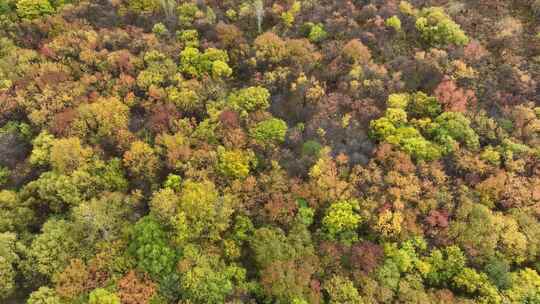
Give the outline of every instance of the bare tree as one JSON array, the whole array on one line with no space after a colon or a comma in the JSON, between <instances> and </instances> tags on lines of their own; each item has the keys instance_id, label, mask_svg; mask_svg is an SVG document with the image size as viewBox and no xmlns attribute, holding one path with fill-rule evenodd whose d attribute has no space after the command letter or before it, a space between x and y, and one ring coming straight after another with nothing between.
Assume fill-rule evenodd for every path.
<instances>
[{"instance_id":1,"label":"bare tree","mask_svg":"<svg viewBox=\"0 0 540 304\"><path fill-rule=\"evenodd\" d=\"M262 23L264 15L264 8L263 1L261 0L255 0L254 3L254 7L257 20L258 32L261 33L262 31Z\"/></svg>"},{"instance_id":2,"label":"bare tree","mask_svg":"<svg viewBox=\"0 0 540 304\"><path fill-rule=\"evenodd\" d=\"M160 0L161 7L165 16L166 20L165 21L169 27L169 28L173 28L176 24L176 14L177 0Z\"/></svg>"}]
</instances>

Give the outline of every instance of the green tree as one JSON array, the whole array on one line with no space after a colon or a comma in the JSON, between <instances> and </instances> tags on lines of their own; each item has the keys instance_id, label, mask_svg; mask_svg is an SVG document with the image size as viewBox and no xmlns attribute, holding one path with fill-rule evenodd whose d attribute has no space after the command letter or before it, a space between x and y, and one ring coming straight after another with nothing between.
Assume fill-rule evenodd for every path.
<instances>
[{"instance_id":1,"label":"green tree","mask_svg":"<svg viewBox=\"0 0 540 304\"><path fill-rule=\"evenodd\" d=\"M156 279L162 279L174 272L177 259L177 253L168 244L168 239L167 234L159 223L152 216L146 216L139 220L133 227L131 234L131 240L128 249L129 253L136 258L138 268L146 272Z\"/></svg>"},{"instance_id":2,"label":"green tree","mask_svg":"<svg viewBox=\"0 0 540 304\"><path fill-rule=\"evenodd\" d=\"M407 114L403 109L395 108L388 108L385 113L385 117L395 126L401 126L407 123L408 119Z\"/></svg>"},{"instance_id":3,"label":"green tree","mask_svg":"<svg viewBox=\"0 0 540 304\"><path fill-rule=\"evenodd\" d=\"M427 249L427 244L424 239L417 237L403 242L399 245L395 243L390 243L384 244L384 250L385 258L383 264L377 269L376 278L380 281L382 285L395 291L399 288L401 280L407 276L407 274L413 273L416 271L424 272L425 264L420 260L420 254Z\"/></svg>"},{"instance_id":4,"label":"green tree","mask_svg":"<svg viewBox=\"0 0 540 304\"><path fill-rule=\"evenodd\" d=\"M200 71L200 66L201 56L200 52L197 48L193 47L186 47L180 54L180 71L190 76L195 77L199 77L202 71Z\"/></svg>"},{"instance_id":5,"label":"green tree","mask_svg":"<svg viewBox=\"0 0 540 304\"><path fill-rule=\"evenodd\" d=\"M512 285L512 281L510 273L510 266L508 262L501 258L493 257L489 259L484 268L484 271L488 276L493 283L499 290L503 290L507 289Z\"/></svg>"},{"instance_id":6,"label":"green tree","mask_svg":"<svg viewBox=\"0 0 540 304\"><path fill-rule=\"evenodd\" d=\"M358 201L354 200L349 200L345 201L341 201L331 204L327 210L322 222L324 231L328 236L331 239L339 240L350 244L358 239L357 233L356 231L362 219L358 212L360 207Z\"/></svg>"},{"instance_id":7,"label":"green tree","mask_svg":"<svg viewBox=\"0 0 540 304\"><path fill-rule=\"evenodd\" d=\"M475 270L471 268L466 267L454 277L453 281L454 287L464 292L477 297L480 302L485 303L501 303L502 300L499 294L497 289L492 285L489 279L485 273L480 273Z\"/></svg>"},{"instance_id":8,"label":"green tree","mask_svg":"<svg viewBox=\"0 0 540 304\"><path fill-rule=\"evenodd\" d=\"M485 161L495 166L499 166L501 162L501 156L500 152L496 150L493 147L489 146L484 149L480 155L480 158Z\"/></svg>"},{"instance_id":9,"label":"green tree","mask_svg":"<svg viewBox=\"0 0 540 304\"><path fill-rule=\"evenodd\" d=\"M249 130L250 135L254 140L260 144L265 145L284 142L286 133L288 128L286 122L280 119L276 118L271 118L258 123L254 127Z\"/></svg>"},{"instance_id":10,"label":"green tree","mask_svg":"<svg viewBox=\"0 0 540 304\"><path fill-rule=\"evenodd\" d=\"M195 47L187 46L180 54L180 63L179 70L191 77L201 77L205 75L212 75L214 78L227 77L232 74L232 70L228 65L229 58L226 51L213 48L207 48L203 54Z\"/></svg>"},{"instance_id":11,"label":"green tree","mask_svg":"<svg viewBox=\"0 0 540 304\"><path fill-rule=\"evenodd\" d=\"M116 98L113 97L109 98L103 98L93 103L87 104L83 104L77 108L77 112L78 116L72 124L72 133L80 138L86 138L93 143L98 143L113 139L118 139L122 135L121 131L127 131L129 119L129 107Z\"/></svg>"},{"instance_id":12,"label":"green tree","mask_svg":"<svg viewBox=\"0 0 540 304\"><path fill-rule=\"evenodd\" d=\"M13 266L4 256L0 256L0 299L4 299L11 295L16 288L16 284L15 280L16 272Z\"/></svg>"},{"instance_id":13,"label":"green tree","mask_svg":"<svg viewBox=\"0 0 540 304\"><path fill-rule=\"evenodd\" d=\"M254 256L255 260L261 269L262 269L270 265L273 261L282 260L287 260L295 257L296 253L293 246L289 244L287 238L281 229L275 228L260 228L255 231L253 238L250 239L250 246L255 254Z\"/></svg>"},{"instance_id":14,"label":"green tree","mask_svg":"<svg viewBox=\"0 0 540 304\"><path fill-rule=\"evenodd\" d=\"M459 25L454 22L444 11L442 7L429 7L421 10L418 18L416 21L416 27L420 32L424 40L431 45L436 46L443 47L450 43L458 45L464 45L468 43L469 39L461 29Z\"/></svg>"},{"instance_id":15,"label":"green tree","mask_svg":"<svg viewBox=\"0 0 540 304\"><path fill-rule=\"evenodd\" d=\"M167 187L153 193L150 203L151 214L155 216L162 223L169 226L174 227L177 220L177 217L179 210L180 199L178 194L172 189Z\"/></svg>"},{"instance_id":16,"label":"green tree","mask_svg":"<svg viewBox=\"0 0 540 304\"><path fill-rule=\"evenodd\" d=\"M258 87L250 87L243 89L237 91L229 95L227 99L228 104L234 109L241 110L248 112L252 112L258 110L266 110L270 106L269 102L270 94L266 88L257 86Z\"/></svg>"},{"instance_id":17,"label":"green tree","mask_svg":"<svg viewBox=\"0 0 540 304\"><path fill-rule=\"evenodd\" d=\"M248 217L240 215L236 216L234 225L233 230L233 238L237 241L241 242L248 241L251 237L255 229L253 224L249 217Z\"/></svg>"},{"instance_id":18,"label":"green tree","mask_svg":"<svg viewBox=\"0 0 540 304\"><path fill-rule=\"evenodd\" d=\"M398 94L390 94L387 100L387 107L389 108L393 108L406 109L411 99L411 95L406 93L402 93Z\"/></svg>"},{"instance_id":19,"label":"green tree","mask_svg":"<svg viewBox=\"0 0 540 304\"><path fill-rule=\"evenodd\" d=\"M14 231L16 231L21 233L25 231L27 226L34 223L35 219L33 210L27 205L21 202L20 198L15 191L5 190L0 190L0 233Z\"/></svg>"},{"instance_id":20,"label":"green tree","mask_svg":"<svg viewBox=\"0 0 540 304\"><path fill-rule=\"evenodd\" d=\"M490 209L484 205L465 201L458 212L458 217L450 226L450 234L458 245L465 250L473 261L485 260L486 257L494 256L498 241L500 229L497 224L496 219Z\"/></svg>"},{"instance_id":21,"label":"green tree","mask_svg":"<svg viewBox=\"0 0 540 304\"><path fill-rule=\"evenodd\" d=\"M200 57L200 69L206 73L210 73L211 72L213 67L216 62L226 63L229 61L229 57L226 51L214 48L209 48L204 51L204 52ZM230 72L229 74L225 76L230 76Z\"/></svg>"},{"instance_id":22,"label":"green tree","mask_svg":"<svg viewBox=\"0 0 540 304\"><path fill-rule=\"evenodd\" d=\"M147 90L152 87L158 88L172 81L176 74L177 67L173 60L166 55L156 50L152 50L145 53L143 59L146 67L144 70L140 71L137 77L137 84L141 89Z\"/></svg>"},{"instance_id":23,"label":"green tree","mask_svg":"<svg viewBox=\"0 0 540 304\"><path fill-rule=\"evenodd\" d=\"M76 170L85 167L88 163L93 153L91 148L83 146L78 137L71 137L69 138L54 140L50 149L50 160L52 168L57 172L67 174L71 173Z\"/></svg>"},{"instance_id":24,"label":"green tree","mask_svg":"<svg viewBox=\"0 0 540 304\"><path fill-rule=\"evenodd\" d=\"M6 15L12 11L15 4L15 1L13 0L7 0L0 3L0 15ZM0 83L0 87L1 89L1 85Z\"/></svg>"},{"instance_id":25,"label":"green tree","mask_svg":"<svg viewBox=\"0 0 540 304\"><path fill-rule=\"evenodd\" d=\"M33 19L37 18L41 16L48 15L54 13L54 8L48 0L18 0L16 4L18 16L24 19Z\"/></svg>"},{"instance_id":26,"label":"green tree","mask_svg":"<svg viewBox=\"0 0 540 304\"><path fill-rule=\"evenodd\" d=\"M185 30L178 32L177 31L177 36L180 41L187 47L198 48L199 46L199 34L197 30L193 29L188 29L190 30Z\"/></svg>"},{"instance_id":27,"label":"green tree","mask_svg":"<svg viewBox=\"0 0 540 304\"><path fill-rule=\"evenodd\" d=\"M407 111L411 116L416 117L427 117L434 118L442 112L442 108L436 98L428 95L422 92L417 92L412 95L408 103Z\"/></svg>"},{"instance_id":28,"label":"green tree","mask_svg":"<svg viewBox=\"0 0 540 304\"><path fill-rule=\"evenodd\" d=\"M480 147L479 141L479 137L471 127L470 122L464 115L458 112L444 112L435 119L431 134L437 142L444 146L446 151L453 151L453 142L456 141L464 144L468 148L472 150L476 150Z\"/></svg>"},{"instance_id":29,"label":"green tree","mask_svg":"<svg viewBox=\"0 0 540 304\"><path fill-rule=\"evenodd\" d=\"M310 304L307 301L302 298L294 298L291 303L292 304Z\"/></svg>"},{"instance_id":30,"label":"green tree","mask_svg":"<svg viewBox=\"0 0 540 304\"><path fill-rule=\"evenodd\" d=\"M193 112L200 111L204 106L204 100L201 95L203 88L200 82L194 79L185 81L176 86L171 86L167 88L167 94L168 100L176 105L180 110L188 112Z\"/></svg>"},{"instance_id":31,"label":"green tree","mask_svg":"<svg viewBox=\"0 0 540 304\"><path fill-rule=\"evenodd\" d=\"M195 3L185 2L178 6L177 9L179 24L185 27L191 26L193 21L194 21L196 16L200 11L196 4Z\"/></svg>"},{"instance_id":32,"label":"green tree","mask_svg":"<svg viewBox=\"0 0 540 304\"><path fill-rule=\"evenodd\" d=\"M291 5L289 9L281 14L281 18L283 21L286 27L290 27L293 25L296 15L300 12L301 8L301 2L299 1L294 1Z\"/></svg>"},{"instance_id":33,"label":"green tree","mask_svg":"<svg viewBox=\"0 0 540 304\"><path fill-rule=\"evenodd\" d=\"M249 176L250 171L250 167L252 167L255 161L255 156L252 151L236 150L231 150L229 151L224 149L218 149L218 161L217 168L220 173L224 176L228 178L235 179L244 179Z\"/></svg>"},{"instance_id":34,"label":"green tree","mask_svg":"<svg viewBox=\"0 0 540 304\"><path fill-rule=\"evenodd\" d=\"M23 207L28 206L32 206L41 208L45 207L54 212L64 212L66 208L76 206L82 202L96 196L102 192L111 191L125 191L127 188L127 181L124 176L119 160L114 158L105 163L100 160L96 160L84 167L79 168L68 175L64 174L60 174L54 171L45 172L37 179L26 184L20 191L20 200L25 204L16 209L22 216L25 212ZM31 213L24 217L28 220Z\"/></svg>"},{"instance_id":35,"label":"green tree","mask_svg":"<svg viewBox=\"0 0 540 304\"><path fill-rule=\"evenodd\" d=\"M319 157L322 149L322 145L318 142L314 140L307 140L302 146L302 154L308 156Z\"/></svg>"},{"instance_id":36,"label":"green tree","mask_svg":"<svg viewBox=\"0 0 540 304\"><path fill-rule=\"evenodd\" d=\"M395 16L395 15L385 20L385 25L392 28L397 32L400 32L401 30L401 21L398 16Z\"/></svg>"},{"instance_id":37,"label":"green tree","mask_svg":"<svg viewBox=\"0 0 540 304\"><path fill-rule=\"evenodd\" d=\"M120 299L116 294L106 290L107 289L100 288L93 290L89 295L89 304L121 304Z\"/></svg>"},{"instance_id":38,"label":"green tree","mask_svg":"<svg viewBox=\"0 0 540 304\"><path fill-rule=\"evenodd\" d=\"M10 39L4 37L0 39L0 92L5 92L13 86L14 82L30 71L32 66L38 61L38 53L33 50L20 48ZM15 8L16 1L7 1L11 3L10 7ZM25 5L30 5L37 2L27 0ZM6 1L1 1L3 5ZM9 106L9 103L5 104Z\"/></svg>"},{"instance_id":39,"label":"green tree","mask_svg":"<svg viewBox=\"0 0 540 304\"><path fill-rule=\"evenodd\" d=\"M210 73L214 78L227 77L231 76L232 72L232 70L226 62L219 60L217 60L212 62L211 73Z\"/></svg>"},{"instance_id":40,"label":"green tree","mask_svg":"<svg viewBox=\"0 0 540 304\"><path fill-rule=\"evenodd\" d=\"M425 259L425 262L430 265L428 272L424 274L425 277L428 283L435 286L449 286L451 283L453 278L462 271L465 266L466 258L458 246L449 246L442 250L436 249L431 252L430 256Z\"/></svg>"},{"instance_id":41,"label":"green tree","mask_svg":"<svg viewBox=\"0 0 540 304\"><path fill-rule=\"evenodd\" d=\"M167 27L162 23L160 22L155 24L154 25L152 28L152 32L158 37L165 37L168 33Z\"/></svg>"},{"instance_id":42,"label":"green tree","mask_svg":"<svg viewBox=\"0 0 540 304\"><path fill-rule=\"evenodd\" d=\"M20 260L20 259L16 251L16 244L17 238L14 233L0 233L0 300L6 298L12 294L16 289L16 283L15 279L16 275L16 267Z\"/></svg>"},{"instance_id":43,"label":"green tree","mask_svg":"<svg viewBox=\"0 0 540 304\"><path fill-rule=\"evenodd\" d=\"M105 192L102 196L83 203L73 209L72 214L74 221L75 228L81 230L84 234L86 240L91 244L96 244L102 239L105 241L111 241L120 237L125 227L129 225L128 218L130 203L130 198L118 192Z\"/></svg>"},{"instance_id":44,"label":"green tree","mask_svg":"<svg viewBox=\"0 0 540 304\"><path fill-rule=\"evenodd\" d=\"M534 270L530 268L525 268L515 272L511 274L512 286L511 288L505 291L505 294L512 303L529 303L533 304L540 303L540 275Z\"/></svg>"},{"instance_id":45,"label":"green tree","mask_svg":"<svg viewBox=\"0 0 540 304\"><path fill-rule=\"evenodd\" d=\"M88 169L86 169L91 176L92 184L92 189L98 192L103 192L107 191L112 192L118 191L119 192L125 192L128 187L128 182L126 179L124 171L122 167L122 161L118 158L110 158L108 161L96 160L91 163ZM78 169L73 175L77 176Z\"/></svg>"},{"instance_id":46,"label":"green tree","mask_svg":"<svg viewBox=\"0 0 540 304\"><path fill-rule=\"evenodd\" d=\"M390 137L392 135L396 134L396 127L392 121L388 118L387 117L383 117L378 119L370 121L370 134L374 137L383 140L386 138Z\"/></svg>"},{"instance_id":47,"label":"green tree","mask_svg":"<svg viewBox=\"0 0 540 304\"><path fill-rule=\"evenodd\" d=\"M127 3L129 3L129 8L139 13L144 13L148 14L157 12L160 8L160 4L159 0L131 0Z\"/></svg>"},{"instance_id":48,"label":"green tree","mask_svg":"<svg viewBox=\"0 0 540 304\"><path fill-rule=\"evenodd\" d=\"M61 298L58 296L54 290L48 287L42 286L44 287L41 287L37 290L31 293L26 303L29 304L62 304Z\"/></svg>"},{"instance_id":49,"label":"green tree","mask_svg":"<svg viewBox=\"0 0 540 304\"><path fill-rule=\"evenodd\" d=\"M296 299L309 299L309 302L318 302L318 291L311 289L310 283L314 274L317 270L318 265L316 259L310 233L304 225L301 224L293 226L289 233L288 237L280 228L266 227L257 229L250 240L249 244L254 253L255 262L258 267L264 294L268 302L289 303Z\"/></svg>"},{"instance_id":50,"label":"green tree","mask_svg":"<svg viewBox=\"0 0 540 304\"><path fill-rule=\"evenodd\" d=\"M328 34L325 30L323 25L319 23L312 26L309 32L308 37L310 41L315 43L320 42L327 38Z\"/></svg>"},{"instance_id":51,"label":"green tree","mask_svg":"<svg viewBox=\"0 0 540 304\"><path fill-rule=\"evenodd\" d=\"M32 242L27 252L28 260L25 261L26 270L32 276L36 274L42 275L49 279L64 269L68 264L69 260L76 257L81 250L80 245L79 238L75 235L72 224L64 220L50 219L43 226L40 232Z\"/></svg>"},{"instance_id":52,"label":"green tree","mask_svg":"<svg viewBox=\"0 0 540 304\"><path fill-rule=\"evenodd\" d=\"M215 184L208 180L197 182L190 180L186 180L183 185L177 214L180 226L177 237L183 240L194 240L201 239L217 240L220 238L220 234L228 228L230 224L230 217L233 211L233 205L232 197L226 195L221 196L216 188Z\"/></svg>"},{"instance_id":53,"label":"green tree","mask_svg":"<svg viewBox=\"0 0 540 304\"><path fill-rule=\"evenodd\" d=\"M445 112L441 114L441 107L436 98L427 95L421 92L410 95L406 94L391 94L387 101L388 108L383 117L370 121L370 132L371 136L396 146L417 160L434 160L454 151L460 142L472 150L477 150L479 146L479 137L471 127L470 121L462 114L458 112ZM432 117L436 117L434 121L430 121Z\"/></svg>"},{"instance_id":54,"label":"green tree","mask_svg":"<svg viewBox=\"0 0 540 304\"><path fill-rule=\"evenodd\" d=\"M315 211L314 209L309 207L306 201L302 199L297 199L296 201L299 207L297 212L296 219L302 224L308 227L314 222Z\"/></svg>"},{"instance_id":55,"label":"green tree","mask_svg":"<svg viewBox=\"0 0 540 304\"><path fill-rule=\"evenodd\" d=\"M405 152L417 160L434 160L440 158L442 154L440 147L426 139L418 130L412 127L406 126L404 127L396 128L395 134L387 137L386 141L392 144L397 145Z\"/></svg>"},{"instance_id":56,"label":"green tree","mask_svg":"<svg viewBox=\"0 0 540 304\"><path fill-rule=\"evenodd\" d=\"M415 120L408 121L408 117L411 112L416 116L431 115L440 111L440 107L435 99L420 92L414 95L404 94L391 94L388 98L387 103L388 107L384 117L370 121L370 132L371 136L396 146L417 160L431 160L438 159L443 154L441 148L435 143L430 142L412 123L418 122Z\"/></svg>"},{"instance_id":57,"label":"green tree","mask_svg":"<svg viewBox=\"0 0 540 304\"><path fill-rule=\"evenodd\" d=\"M206 253L191 244L184 248L183 257L179 263L179 267L182 273L181 281L182 298L192 303L208 303L212 304L225 303L228 296L232 295L235 287L240 287L244 280L246 274L245 270L237 266L229 266L224 263L217 254Z\"/></svg>"},{"instance_id":58,"label":"green tree","mask_svg":"<svg viewBox=\"0 0 540 304\"><path fill-rule=\"evenodd\" d=\"M333 275L331 279L326 282L323 287L328 294L330 299L328 303L331 304L362 304L363 301L354 285L352 281L345 277L338 275Z\"/></svg>"},{"instance_id":59,"label":"green tree","mask_svg":"<svg viewBox=\"0 0 540 304\"><path fill-rule=\"evenodd\" d=\"M137 141L132 143L130 149L124 153L123 160L124 165L132 177L141 180L154 181L154 180L159 168L159 160L154 150L151 146L146 143L142 141Z\"/></svg>"},{"instance_id":60,"label":"green tree","mask_svg":"<svg viewBox=\"0 0 540 304\"><path fill-rule=\"evenodd\" d=\"M59 174L51 171L43 174L36 180L25 185L21 192L21 196L23 200L27 200L27 204L45 207L54 212L59 213L66 210L66 208L79 205L87 196L90 184L91 176L86 172L78 170L75 174L71 176Z\"/></svg>"},{"instance_id":61,"label":"green tree","mask_svg":"<svg viewBox=\"0 0 540 304\"><path fill-rule=\"evenodd\" d=\"M175 191L179 191L181 187L182 179L179 175L173 174L169 174L166 179L164 185L165 188L173 189Z\"/></svg>"},{"instance_id":62,"label":"green tree","mask_svg":"<svg viewBox=\"0 0 540 304\"><path fill-rule=\"evenodd\" d=\"M50 134L46 131L41 131L37 137L32 140L33 147L32 152L30 156L30 164L37 166L45 166L50 164L50 156L51 148L54 142L55 138Z\"/></svg>"}]
</instances>

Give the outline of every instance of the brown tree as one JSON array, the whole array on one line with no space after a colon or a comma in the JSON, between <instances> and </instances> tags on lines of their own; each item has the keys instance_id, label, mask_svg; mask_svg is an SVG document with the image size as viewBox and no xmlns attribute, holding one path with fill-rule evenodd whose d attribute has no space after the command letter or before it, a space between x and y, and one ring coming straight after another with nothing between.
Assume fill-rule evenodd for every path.
<instances>
[{"instance_id":1,"label":"brown tree","mask_svg":"<svg viewBox=\"0 0 540 304\"><path fill-rule=\"evenodd\" d=\"M465 113L468 107L475 104L477 100L476 96L472 90L466 90L459 88L455 82L451 79L449 77L445 77L441 83L437 86L434 92L434 95L443 106L444 110L448 111Z\"/></svg>"},{"instance_id":2,"label":"brown tree","mask_svg":"<svg viewBox=\"0 0 540 304\"><path fill-rule=\"evenodd\" d=\"M156 287L155 283L145 276L147 275L142 276L137 274L135 271L131 270L123 277L119 280L118 285L118 294L123 304L148 304L156 291Z\"/></svg>"}]
</instances>

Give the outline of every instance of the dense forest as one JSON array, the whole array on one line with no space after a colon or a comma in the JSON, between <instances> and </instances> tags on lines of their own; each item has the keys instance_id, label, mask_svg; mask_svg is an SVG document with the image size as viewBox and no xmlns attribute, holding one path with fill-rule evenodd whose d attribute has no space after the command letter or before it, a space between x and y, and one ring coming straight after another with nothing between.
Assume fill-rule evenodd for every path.
<instances>
[{"instance_id":1,"label":"dense forest","mask_svg":"<svg viewBox=\"0 0 540 304\"><path fill-rule=\"evenodd\" d=\"M540 304L540 0L0 0L0 303L57 304L312 304L429 303Z\"/></svg>"}]
</instances>

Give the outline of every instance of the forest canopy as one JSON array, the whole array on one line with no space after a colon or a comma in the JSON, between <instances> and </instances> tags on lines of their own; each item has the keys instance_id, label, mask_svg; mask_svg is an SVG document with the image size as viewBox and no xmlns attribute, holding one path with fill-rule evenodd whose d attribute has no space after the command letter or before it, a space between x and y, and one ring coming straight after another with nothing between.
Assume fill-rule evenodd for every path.
<instances>
[{"instance_id":1,"label":"forest canopy","mask_svg":"<svg viewBox=\"0 0 540 304\"><path fill-rule=\"evenodd\" d=\"M57 304L312 304L425 303L540 304L540 0L39 0L0 0L0 303Z\"/></svg>"}]
</instances>

